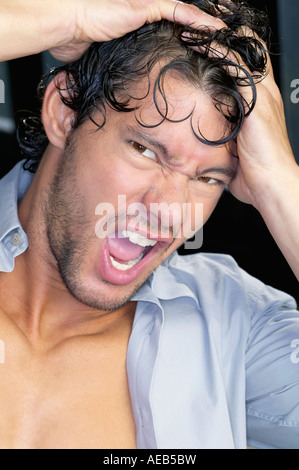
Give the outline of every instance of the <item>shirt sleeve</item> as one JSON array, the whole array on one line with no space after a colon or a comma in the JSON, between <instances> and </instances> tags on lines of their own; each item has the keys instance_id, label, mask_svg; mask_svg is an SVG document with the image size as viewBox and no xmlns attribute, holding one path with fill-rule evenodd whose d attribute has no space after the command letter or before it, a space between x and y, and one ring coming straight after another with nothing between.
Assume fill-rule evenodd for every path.
<instances>
[{"instance_id":1,"label":"shirt sleeve","mask_svg":"<svg viewBox=\"0 0 299 470\"><path fill-rule=\"evenodd\" d=\"M299 449L299 314L295 300L288 295L277 290L259 283L259 294L255 293L255 303L252 309L251 326L246 353L246 399L248 444L252 447L266 449Z\"/></svg>"}]
</instances>

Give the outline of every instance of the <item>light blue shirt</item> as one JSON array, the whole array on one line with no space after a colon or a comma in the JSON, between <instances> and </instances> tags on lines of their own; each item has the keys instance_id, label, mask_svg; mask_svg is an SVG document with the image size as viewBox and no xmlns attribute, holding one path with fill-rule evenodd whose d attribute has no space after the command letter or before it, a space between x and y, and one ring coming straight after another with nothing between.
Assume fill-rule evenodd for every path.
<instances>
[{"instance_id":1,"label":"light blue shirt","mask_svg":"<svg viewBox=\"0 0 299 470\"><path fill-rule=\"evenodd\" d=\"M158 268L134 297L138 302L127 354L127 370L133 410L136 426L138 448L185 449L200 449L245 448L249 445L262 448L299 448L299 317L294 300L289 296L263 284L243 271L231 257L223 255L199 254L182 257L175 253ZM18 219L17 202L22 198L31 182L32 174L24 171L21 162L0 181L0 270L8 272L13 270L15 258L27 249L28 241Z\"/></svg>"}]
</instances>

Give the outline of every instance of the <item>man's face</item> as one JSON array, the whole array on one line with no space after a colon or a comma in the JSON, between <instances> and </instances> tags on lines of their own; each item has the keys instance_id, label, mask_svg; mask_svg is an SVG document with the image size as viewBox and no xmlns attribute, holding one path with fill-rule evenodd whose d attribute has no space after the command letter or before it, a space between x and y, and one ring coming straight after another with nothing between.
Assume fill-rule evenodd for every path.
<instances>
[{"instance_id":1,"label":"man's face","mask_svg":"<svg viewBox=\"0 0 299 470\"><path fill-rule=\"evenodd\" d=\"M192 122L196 131L198 126L204 137L212 141L222 138L226 123L207 96L190 85L170 78L165 88L168 102L168 117L175 122L165 120L156 127L144 127L136 119L149 126L159 123L162 119L153 102L152 95L136 104L140 107L135 113L120 113L107 108L107 122L101 131L89 120L75 132L60 159L60 163L50 189L45 207L45 213L50 247L57 261L60 274L65 284L74 297L89 306L103 310L113 310L125 304L148 277L165 259L185 241L188 236L186 226L194 228L196 221L196 204L202 204L204 223L211 214L224 188L231 180L236 168L236 160L232 155L228 146L210 147L200 142L193 134L190 119L182 120L193 111ZM165 110L165 101L158 97L159 110Z\"/></svg>"}]
</instances>

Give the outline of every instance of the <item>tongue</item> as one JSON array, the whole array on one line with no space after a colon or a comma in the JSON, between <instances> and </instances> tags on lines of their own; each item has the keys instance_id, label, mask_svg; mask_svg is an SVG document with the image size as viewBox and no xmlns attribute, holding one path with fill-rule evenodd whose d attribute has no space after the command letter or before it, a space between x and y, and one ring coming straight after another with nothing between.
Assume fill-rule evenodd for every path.
<instances>
[{"instance_id":1,"label":"tongue","mask_svg":"<svg viewBox=\"0 0 299 470\"><path fill-rule=\"evenodd\" d=\"M108 241L109 251L112 256L117 259L121 261L128 261L133 260L137 258L142 254L145 249L145 247L140 246L136 244L130 242L129 239L123 237L116 233L114 233L113 236L108 237Z\"/></svg>"}]
</instances>

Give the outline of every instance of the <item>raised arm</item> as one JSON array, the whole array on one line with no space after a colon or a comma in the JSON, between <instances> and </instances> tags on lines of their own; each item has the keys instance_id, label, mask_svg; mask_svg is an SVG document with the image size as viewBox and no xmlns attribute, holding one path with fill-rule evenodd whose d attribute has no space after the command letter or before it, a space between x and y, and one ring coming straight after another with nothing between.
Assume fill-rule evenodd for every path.
<instances>
[{"instance_id":1,"label":"raised arm","mask_svg":"<svg viewBox=\"0 0 299 470\"><path fill-rule=\"evenodd\" d=\"M140 27L146 22L153 22L163 19L174 20L183 24L205 25L220 28L224 26L221 20L208 15L200 11L197 7L173 0L42 0L0 0L0 61L6 60L37 53L49 49L58 60L69 61L74 59L78 56L94 41L107 41L121 36Z\"/></svg>"},{"instance_id":2,"label":"raised arm","mask_svg":"<svg viewBox=\"0 0 299 470\"><path fill-rule=\"evenodd\" d=\"M259 211L272 235L299 281L299 167L295 160L288 136L282 99L278 88L274 80L272 69L269 61L269 68L267 77L257 85L257 101L255 109L245 122L237 141L239 161L239 173L230 188L232 192L238 199L251 204Z\"/></svg>"}]
</instances>

